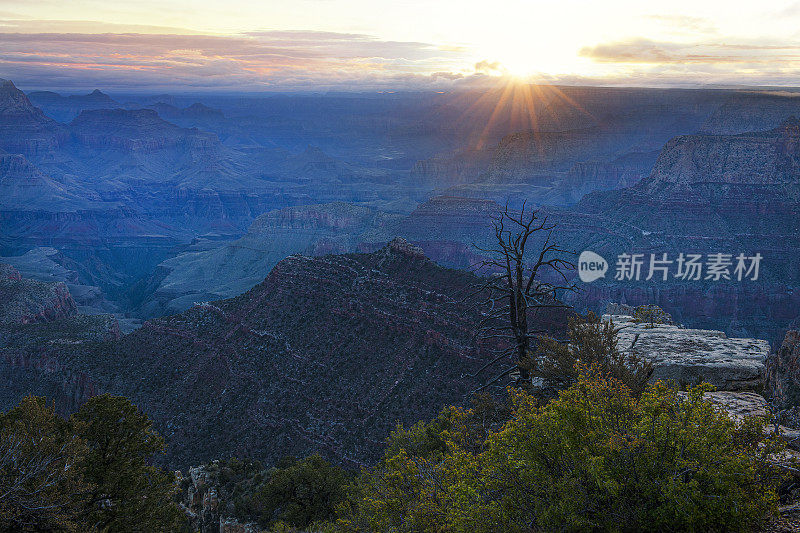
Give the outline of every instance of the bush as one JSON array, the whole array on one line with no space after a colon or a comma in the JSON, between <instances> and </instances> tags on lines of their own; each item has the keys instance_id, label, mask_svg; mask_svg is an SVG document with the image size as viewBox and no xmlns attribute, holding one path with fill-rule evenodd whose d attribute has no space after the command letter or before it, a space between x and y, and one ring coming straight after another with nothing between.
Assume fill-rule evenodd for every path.
<instances>
[{"instance_id":1,"label":"bush","mask_svg":"<svg viewBox=\"0 0 800 533\"><path fill-rule=\"evenodd\" d=\"M301 460L288 459L270 471L268 480L253 494L251 505L259 509L260 521L261 526L305 528L316 522L320 522L334 518L337 506L343 502L346 494L345 490L351 480L349 475L341 468L331 465L318 455L313 455Z\"/></svg>"},{"instance_id":2,"label":"bush","mask_svg":"<svg viewBox=\"0 0 800 533\"><path fill-rule=\"evenodd\" d=\"M512 418L498 431L491 432L481 452L467 451L451 438L459 429L451 428L441 434L447 451L438 457L421 457L394 447L378 467L361 475L358 499L345 509L338 524L345 530L409 531L468 531L472 532L549 530L570 531L599 530L634 531L734 531L751 529L776 508L779 475L767 458L781 449L780 442L762 438L763 420L749 420L740 426L701 398L709 386L696 387L682 400L677 390L660 382L648 387L638 399L622 382L593 367L581 369L577 382L544 407L538 407L533 397L521 391L512 392L514 407Z\"/></svg>"},{"instance_id":3,"label":"bush","mask_svg":"<svg viewBox=\"0 0 800 533\"><path fill-rule=\"evenodd\" d=\"M657 324L672 324L672 316L657 305L642 305L635 308L633 314L634 321L647 324L651 327L653 327Z\"/></svg>"},{"instance_id":4,"label":"bush","mask_svg":"<svg viewBox=\"0 0 800 533\"><path fill-rule=\"evenodd\" d=\"M546 384L558 388L565 388L575 383L578 378L578 365L591 366L595 365L603 372L621 381L637 395L643 391L653 371L653 365L632 352L624 353L617 349L617 336L618 330L611 321L602 321L594 314L590 312L584 317L575 317L570 319L568 327L568 343L564 344L550 338L543 338L540 345L541 353L533 373L544 379Z\"/></svg>"}]
</instances>

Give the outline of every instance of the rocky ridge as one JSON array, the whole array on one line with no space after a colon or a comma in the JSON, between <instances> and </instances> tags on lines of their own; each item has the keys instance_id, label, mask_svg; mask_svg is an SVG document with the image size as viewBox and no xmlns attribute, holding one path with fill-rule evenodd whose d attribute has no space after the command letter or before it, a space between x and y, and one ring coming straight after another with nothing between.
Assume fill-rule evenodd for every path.
<instances>
[{"instance_id":1,"label":"rocky ridge","mask_svg":"<svg viewBox=\"0 0 800 533\"><path fill-rule=\"evenodd\" d=\"M475 325L480 319L479 309L465 297L478 280L470 273L442 268L423 256L418 248L398 240L374 253L309 257L294 255L280 262L260 285L233 299L199 303L183 313L146 322L143 327L123 337L101 342L74 342L42 328L39 341L31 330L7 340L4 351L14 357L37 361L56 360L61 368L88 376L98 392L126 395L149 415L168 442L167 463L182 467L226 456L257 457L271 464L286 455L304 456L316 451L341 464L353 466L372 461L381 454L382 442L398 421L408 425L433 416L443 405L463 403L482 382L472 376L490 357L489 349L476 339ZM33 393L60 384L62 372L17 379ZM537 324L554 332L566 322L565 316L541 316Z\"/></svg>"},{"instance_id":2,"label":"rocky ridge","mask_svg":"<svg viewBox=\"0 0 800 533\"><path fill-rule=\"evenodd\" d=\"M11 81L0 79L0 149L13 153L21 153L25 155L35 155L44 154L57 148L67 140L68 132L63 126L45 115L41 110L34 106L23 92L17 89Z\"/></svg>"},{"instance_id":3,"label":"rocky ridge","mask_svg":"<svg viewBox=\"0 0 800 533\"><path fill-rule=\"evenodd\" d=\"M778 409L800 408L800 331L789 330L782 343L770 356L767 362L768 387L767 391Z\"/></svg>"}]
</instances>

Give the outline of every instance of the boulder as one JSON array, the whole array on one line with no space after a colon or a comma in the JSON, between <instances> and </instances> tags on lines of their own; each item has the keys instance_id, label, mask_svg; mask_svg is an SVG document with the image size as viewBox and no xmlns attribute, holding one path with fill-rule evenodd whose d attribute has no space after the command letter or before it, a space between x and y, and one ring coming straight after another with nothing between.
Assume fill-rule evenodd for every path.
<instances>
[{"instance_id":1,"label":"boulder","mask_svg":"<svg viewBox=\"0 0 800 533\"><path fill-rule=\"evenodd\" d=\"M765 362L770 350L769 344L764 340L743 338L728 338L723 331L688 329L669 324L654 324L637 322L629 315L604 315L604 320L611 320L618 329L618 347L621 351L634 353L653 363L654 369L652 380L671 380L688 385L705 381L713 385L719 390L737 391L748 390L758 390L763 386L765 377Z\"/></svg>"}]
</instances>

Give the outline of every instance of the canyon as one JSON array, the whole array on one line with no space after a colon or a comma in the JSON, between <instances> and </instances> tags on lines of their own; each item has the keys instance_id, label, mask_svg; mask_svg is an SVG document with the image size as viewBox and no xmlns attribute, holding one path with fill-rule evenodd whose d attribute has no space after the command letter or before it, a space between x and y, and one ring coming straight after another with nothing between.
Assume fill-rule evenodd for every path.
<instances>
[{"instance_id":1,"label":"canyon","mask_svg":"<svg viewBox=\"0 0 800 533\"><path fill-rule=\"evenodd\" d=\"M433 416L443 404L460 404L483 380L472 376L486 361L489 351L474 338L480 312L463 300L466 289L489 271L476 269L493 243L492 219L507 205L516 210L524 201L555 226L554 237L567 251L594 251L609 263L607 276L587 284L568 273L580 290L562 296L577 312L604 310L609 302L659 305L674 317L676 326L637 337L643 348L674 342L675 348L660 365L663 376L692 381L701 375L725 389L753 389L779 369L791 396L797 378L785 369L794 352L787 348L780 362L764 363L800 321L800 225L800 125L795 97L765 91L580 88L541 89L537 109L522 117L495 91L467 91L457 94L181 95L25 93L8 80L0 85L0 264L0 330L4 407L28 392L48 395L65 414L100 391L126 395L148 412L169 444L168 465L192 466L227 454L267 458L318 451L351 468L375 460L383 439L398 420L406 424ZM623 253L675 257L681 254L759 254L763 259L758 279L615 279L615 260ZM685 365L673 361L688 345L709 348ZM718 362L730 351L751 362L733 370ZM564 314L545 324L554 333L565 326ZM546 236L536 234L528 247L536 250Z\"/></svg>"}]
</instances>

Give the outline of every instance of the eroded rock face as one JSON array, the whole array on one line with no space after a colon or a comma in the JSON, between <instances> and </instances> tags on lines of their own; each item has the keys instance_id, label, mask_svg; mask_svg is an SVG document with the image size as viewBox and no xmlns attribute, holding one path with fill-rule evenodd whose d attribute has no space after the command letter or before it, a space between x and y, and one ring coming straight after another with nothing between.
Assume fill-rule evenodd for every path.
<instances>
[{"instance_id":1,"label":"eroded rock face","mask_svg":"<svg viewBox=\"0 0 800 533\"><path fill-rule=\"evenodd\" d=\"M185 513L192 530L201 533L257 533L259 529L256 523L242 523L234 518L226 517L222 509L214 475L203 466L189 468L188 475L184 476L181 472L176 472L179 489L182 493L182 500L180 504Z\"/></svg>"},{"instance_id":2,"label":"eroded rock face","mask_svg":"<svg viewBox=\"0 0 800 533\"><path fill-rule=\"evenodd\" d=\"M143 314L156 316L185 310L196 302L231 297L241 293L263 280L277 263L286 257L298 253L311 256L356 252L363 236L378 232L396 218L368 208L337 202L328 204L292 207L271 211L260 216L253 222L248 233L238 240L204 249L202 243L160 264L159 268L151 278L152 294L142 305Z\"/></svg>"},{"instance_id":3,"label":"eroded rock face","mask_svg":"<svg viewBox=\"0 0 800 533\"><path fill-rule=\"evenodd\" d=\"M0 79L0 149L13 153L21 153L27 155L43 154L55 149L66 141L67 135L66 129L47 116L39 109L34 106L23 92L16 88L12 82L8 80Z\"/></svg>"},{"instance_id":4,"label":"eroded rock face","mask_svg":"<svg viewBox=\"0 0 800 533\"><path fill-rule=\"evenodd\" d=\"M714 391L704 393L703 398L726 412L735 420L739 422L748 417L754 416L761 417L768 417L770 413L766 399L762 396L754 392Z\"/></svg>"},{"instance_id":5,"label":"eroded rock face","mask_svg":"<svg viewBox=\"0 0 800 533\"><path fill-rule=\"evenodd\" d=\"M18 271L9 265L2 264L0 268L0 324L24 324L48 321L74 316L77 312L77 306L64 283L48 283L21 278Z\"/></svg>"},{"instance_id":6,"label":"eroded rock face","mask_svg":"<svg viewBox=\"0 0 800 533\"><path fill-rule=\"evenodd\" d=\"M605 315L604 320L611 320L620 330L618 334L618 346L620 350L633 352L651 361L654 365L653 379L673 380L690 385L703 381L710 383L720 390L731 391L755 390L763 386L765 375L765 364L770 348L768 342L758 339L728 338L723 331L710 330L686 329L673 325L636 323L631 316L619 315Z\"/></svg>"},{"instance_id":7,"label":"eroded rock face","mask_svg":"<svg viewBox=\"0 0 800 533\"><path fill-rule=\"evenodd\" d=\"M16 403L22 395L33 394L44 396L53 401L59 414L67 415L98 392L95 384L86 372L69 368L60 361L58 355L66 347L78 349L85 344L106 342L120 339L119 322L111 315L80 315L65 282L43 282L22 277L14 267L0 263L0 407L5 408ZM11 346L22 347L26 349L12 349Z\"/></svg>"},{"instance_id":8,"label":"eroded rock face","mask_svg":"<svg viewBox=\"0 0 800 533\"><path fill-rule=\"evenodd\" d=\"M780 348L769 356L767 363L767 391L779 409L789 409L800 405L800 330L788 331Z\"/></svg>"}]
</instances>

